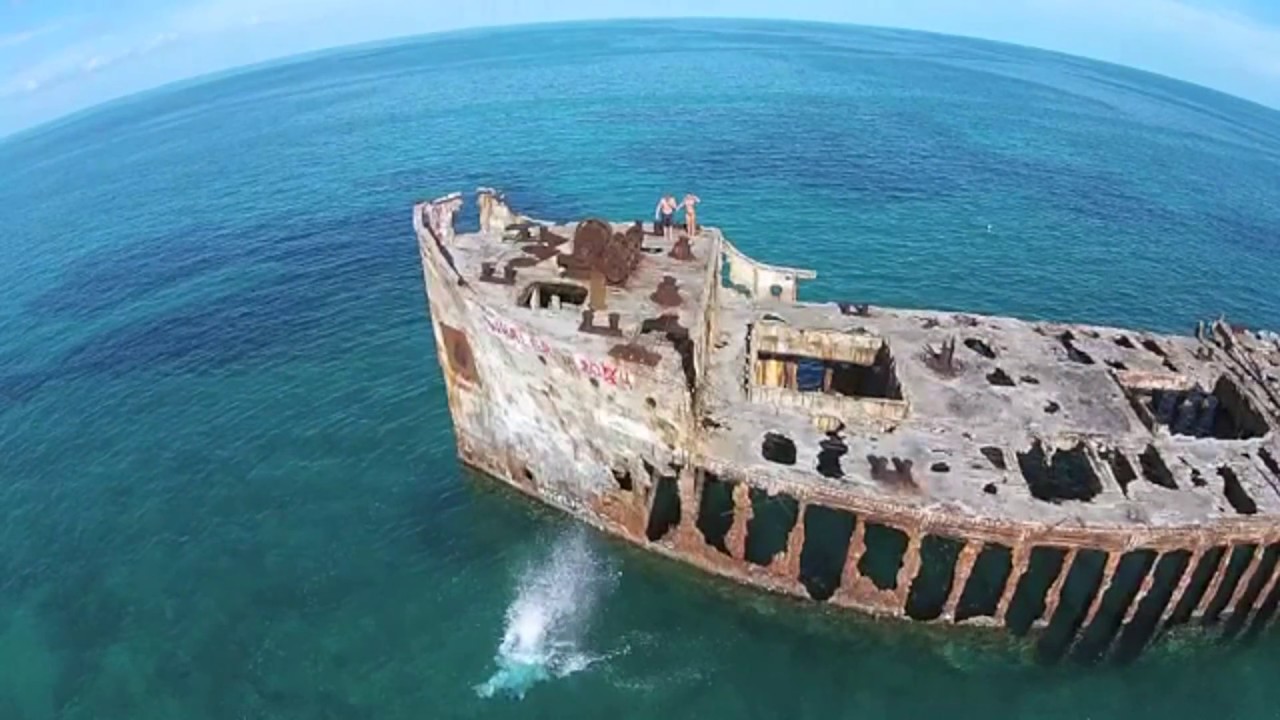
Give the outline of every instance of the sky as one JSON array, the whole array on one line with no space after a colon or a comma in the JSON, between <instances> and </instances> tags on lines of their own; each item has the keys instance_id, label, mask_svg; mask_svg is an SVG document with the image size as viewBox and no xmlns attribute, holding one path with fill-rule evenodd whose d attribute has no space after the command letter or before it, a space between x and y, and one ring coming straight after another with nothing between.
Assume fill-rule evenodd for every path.
<instances>
[{"instance_id":1,"label":"sky","mask_svg":"<svg viewBox=\"0 0 1280 720\"><path fill-rule=\"evenodd\" d=\"M1280 109L1280 0L97 0L0 0L0 137L96 104L172 81L298 53L354 43L470 27L582 19L696 16L811 20L907 28L1011 42L1123 64L1204 85Z\"/></svg>"}]
</instances>

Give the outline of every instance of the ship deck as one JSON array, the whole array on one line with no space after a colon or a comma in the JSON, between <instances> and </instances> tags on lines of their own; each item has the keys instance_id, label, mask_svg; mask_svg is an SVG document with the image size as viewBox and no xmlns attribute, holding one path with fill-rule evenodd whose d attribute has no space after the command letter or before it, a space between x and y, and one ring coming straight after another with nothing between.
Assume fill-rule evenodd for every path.
<instances>
[{"instance_id":1,"label":"ship deck","mask_svg":"<svg viewBox=\"0 0 1280 720\"><path fill-rule=\"evenodd\" d=\"M1192 337L1163 336L1116 328L1028 322L1010 318L870 307L862 317L832 305L777 306L766 310L790 328L865 332L886 339L893 351L894 367L909 409L902 420L843 415L841 478L818 472L819 456L828 434L814 424L812 414L753 401L739 379L749 361L745 328L761 318L762 308L732 294L720 301L722 335L710 369L706 413L714 420L704 443L707 455L740 458L747 476L772 478L780 487L814 485L952 514L1038 523L1096 526L1186 526L1221 518L1261 517L1280 514L1280 474L1267 463L1278 456L1269 436L1233 440L1173 434L1166 425L1147 428L1124 385L1214 388L1231 370L1223 352L1204 360L1203 344ZM761 440L767 432L783 435L795 444L795 465L780 465L761 456ZM956 338L954 375L942 375L926 362L926 347L937 349ZM909 460L911 476L873 477L870 457ZM1049 462L1048 483L1035 496L1026 476L1040 463L1033 449L1038 440ZM1053 452L1075 448L1083 442L1085 466L1053 468ZM1093 489L1073 486L1090 473L1097 479ZM1123 455L1128 474L1108 460ZM1232 475L1243 494L1226 490Z\"/></svg>"}]
</instances>

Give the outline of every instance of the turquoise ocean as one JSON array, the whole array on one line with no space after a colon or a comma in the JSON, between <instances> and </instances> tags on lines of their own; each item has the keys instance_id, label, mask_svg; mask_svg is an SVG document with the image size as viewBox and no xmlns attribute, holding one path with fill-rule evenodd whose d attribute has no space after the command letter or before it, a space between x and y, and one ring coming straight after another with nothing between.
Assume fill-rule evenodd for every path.
<instances>
[{"instance_id":1,"label":"turquoise ocean","mask_svg":"<svg viewBox=\"0 0 1280 720\"><path fill-rule=\"evenodd\" d=\"M760 260L816 267L820 278L801 290L811 299L953 309L1182 331L1220 313L1249 326L1280 327L1280 112L1154 75L1026 48L916 33L819 25L708 21L581 24L453 33L331 51L163 88L0 140L0 720L564 718L1019 718L1068 719L1280 718L1280 635L1232 648L1182 638L1125 667L1034 664L1021 649L965 632L941 634L824 611L736 588L606 539L458 467L410 219L412 202L484 184L505 188L515 206L543 218L647 217L661 192L700 194L703 217Z\"/></svg>"}]
</instances>

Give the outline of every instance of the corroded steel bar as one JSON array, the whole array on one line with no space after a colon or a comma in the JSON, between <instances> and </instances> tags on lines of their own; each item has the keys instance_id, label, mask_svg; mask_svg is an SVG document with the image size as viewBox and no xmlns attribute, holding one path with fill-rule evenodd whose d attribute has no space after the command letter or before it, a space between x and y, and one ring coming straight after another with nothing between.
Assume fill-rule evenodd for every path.
<instances>
[{"instance_id":1,"label":"corroded steel bar","mask_svg":"<svg viewBox=\"0 0 1280 720\"><path fill-rule=\"evenodd\" d=\"M895 598L899 609L905 608L911 585L921 569L922 560L920 552L923 532L918 528L913 527L906 530L908 537L908 544L903 557L903 561L896 578Z\"/></svg>"},{"instance_id":2,"label":"corroded steel bar","mask_svg":"<svg viewBox=\"0 0 1280 720\"><path fill-rule=\"evenodd\" d=\"M1205 550L1203 546L1197 546L1192 550L1187 567L1179 581L1169 601L1162 612L1159 622L1161 626L1166 625L1180 603L1190 584L1203 557Z\"/></svg>"},{"instance_id":3,"label":"corroded steel bar","mask_svg":"<svg viewBox=\"0 0 1280 720\"><path fill-rule=\"evenodd\" d=\"M733 522L726 536L726 545L732 557L739 560L745 560L745 547L747 524L753 516L753 510L750 502L748 485L743 482L736 483L732 492L733 506Z\"/></svg>"},{"instance_id":4,"label":"corroded steel bar","mask_svg":"<svg viewBox=\"0 0 1280 720\"><path fill-rule=\"evenodd\" d=\"M1134 618L1139 607L1153 588L1155 580L1156 569L1162 556L1158 556L1144 577L1137 593L1130 604L1125 614L1122 625L1128 625Z\"/></svg>"},{"instance_id":5,"label":"corroded steel bar","mask_svg":"<svg viewBox=\"0 0 1280 720\"><path fill-rule=\"evenodd\" d=\"M1046 623L1052 620L1061 601L1061 593L1077 554L1077 549L1073 547L1067 549L1063 562L1058 575L1046 593L1044 609L1039 619L1043 619Z\"/></svg>"},{"instance_id":6,"label":"corroded steel bar","mask_svg":"<svg viewBox=\"0 0 1280 720\"><path fill-rule=\"evenodd\" d=\"M799 581L801 556L806 534L805 516L807 505L802 502L798 507L797 519L788 536L785 554L781 563L772 563L771 568L775 565L780 565L777 572L792 581Z\"/></svg>"},{"instance_id":7,"label":"corroded steel bar","mask_svg":"<svg viewBox=\"0 0 1280 720\"><path fill-rule=\"evenodd\" d=\"M1249 564L1246 569L1241 575L1229 601L1222 611L1227 615L1234 615L1238 610L1237 606L1241 601L1249 586L1252 582L1253 577L1257 572L1265 552L1265 546L1260 545L1255 550ZM1246 615L1251 608L1245 608Z\"/></svg>"},{"instance_id":8,"label":"corroded steel bar","mask_svg":"<svg viewBox=\"0 0 1280 720\"><path fill-rule=\"evenodd\" d=\"M998 623L1003 625L1016 590L1021 578L1028 568L1031 546L1019 542L1015 547L1011 562L1011 569L996 610L995 619Z\"/></svg>"},{"instance_id":9,"label":"corroded steel bar","mask_svg":"<svg viewBox=\"0 0 1280 720\"><path fill-rule=\"evenodd\" d=\"M861 518L857 518L844 565L842 569L841 582L838 593L843 598L851 598L856 583L860 576L858 565L866 549L865 540L865 534L866 522Z\"/></svg>"},{"instance_id":10,"label":"corroded steel bar","mask_svg":"<svg viewBox=\"0 0 1280 720\"><path fill-rule=\"evenodd\" d=\"M703 483L699 472L686 464L679 472L677 483L678 492L681 503L681 515L680 522L675 531L682 542L698 542L696 524L700 506Z\"/></svg>"},{"instance_id":11,"label":"corroded steel bar","mask_svg":"<svg viewBox=\"0 0 1280 720\"><path fill-rule=\"evenodd\" d=\"M1213 599L1218 593L1221 584L1229 567L1229 560L1233 552L1233 547L1228 546L1222 554L1213 572L1212 580L1192 613L1192 618L1203 617Z\"/></svg>"},{"instance_id":12,"label":"corroded steel bar","mask_svg":"<svg viewBox=\"0 0 1280 720\"><path fill-rule=\"evenodd\" d=\"M1250 617L1246 618L1246 622L1252 621L1257 612L1259 612L1275 589L1278 580L1280 580L1280 566L1273 569L1272 574L1253 605L1249 610Z\"/></svg>"},{"instance_id":13,"label":"corroded steel bar","mask_svg":"<svg viewBox=\"0 0 1280 720\"><path fill-rule=\"evenodd\" d=\"M942 617L947 620L953 620L960 600L981 548L980 543L966 542L961 551L953 571L952 583L949 595L945 605Z\"/></svg>"},{"instance_id":14,"label":"corroded steel bar","mask_svg":"<svg viewBox=\"0 0 1280 720\"><path fill-rule=\"evenodd\" d=\"M1121 558L1120 553L1110 553L1107 557L1101 580L1081 626L1081 631L1088 628L1093 622L1102 604L1104 598L1112 583Z\"/></svg>"}]
</instances>

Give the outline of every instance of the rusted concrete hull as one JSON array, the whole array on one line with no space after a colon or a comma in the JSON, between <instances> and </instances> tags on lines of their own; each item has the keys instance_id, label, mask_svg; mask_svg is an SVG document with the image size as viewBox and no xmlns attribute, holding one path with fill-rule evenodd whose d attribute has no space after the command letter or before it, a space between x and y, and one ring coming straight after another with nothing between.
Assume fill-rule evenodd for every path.
<instances>
[{"instance_id":1,"label":"rusted concrete hull","mask_svg":"<svg viewBox=\"0 0 1280 720\"><path fill-rule=\"evenodd\" d=\"M698 436L697 394L679 392L635 367L542 332L479 302L467 291L470 280L453 269L444 237L423 238L432 216L415 215L437 349L461 461L543 502L643 548L743 584L815 602L823 602L882 617L930 623L1002 627L1018 636L1034 636L1041 659L1130 660L1171 629L1194 624L1232 638L1250 636L1268 627L1280 601L1280 529L1247 517L1212 525L1078 526L979 517L887 498L865 496L822 485L750 476L734 460L708 452ZM692 358L701 372L715 317L708 313Z\"/></svg>"}]
</instances>

